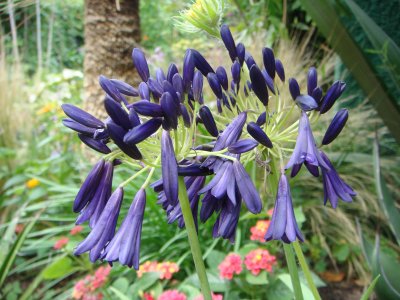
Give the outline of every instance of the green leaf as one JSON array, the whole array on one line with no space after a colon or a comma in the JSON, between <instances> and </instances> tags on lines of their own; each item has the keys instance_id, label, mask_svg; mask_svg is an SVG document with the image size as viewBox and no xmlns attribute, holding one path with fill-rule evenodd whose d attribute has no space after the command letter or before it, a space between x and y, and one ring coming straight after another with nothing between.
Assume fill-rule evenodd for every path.
<instances>
[{"instance_id":1,"label":"green leaf","mask_svg":"<svg viewBox=\"0 0 400 300\"><path fill-rule=\"evenodd\" d=\"M226 255L226 254L220 251L214 250L207 256L206 260L207 264L210 269L217 270L219 265L224 259Z\"/></svg>"},{"instance_id":2,"label":"green leaf","mask_svg":"<svg viewBox=\"0 0 400 300\"><path fill-rule=\"evenodd\" d=\"M125 294L128 290L129 286L129 282L127 278L123 277L121 277L119 278L113 282L112 286L121 292Z\"/></svg>"},{"instance_id":3,"label":"green leaf","mask_svg":"<svg viewBox=\"0 0 400 300\"><path fill-rule=\"evenodd\" d=\"M375 138L373 155L375 180L376 184L376 190L379 202L382 209L385 215L388 220L388 223L393 233L396 237L398 245L400 245L400 213L397 208L395 199L392 196L389 190L381 173L380 164L379 148L379 144L377 139Z\"/></svg>"},{"instance_id":4,"label":"green leaf","mask_svg":"<svg viewBox=\"0 0 400 300\"><path fill-rule=\"evenodd\" d=\"M359 299L362 300L367 300L369 299L371 295L374 290L375 286L378 281L380 277L380 275L377 275L368 288L363 294L361 298Z\"/></svg>"},{"instance_id":5,"label":"green leaf","mask_svg":"<svg viewBox=\"0 0 400 300\"><path fill-rule=\"evenodd\" d=\"M246 273L245 278L248 283L254 285L264 285L268 284L269 281L267 277L267 272L263 271L258 274L259 275L254 275L251 273Z\"/></svg>"},{"instance_id":6,"label":"green leaf","mask_svg":"<svg viewBox=\"0 0 400 300\"><path fill-rule=\"evenodd\" d=\"M333 254L338 261L342 262L346 261L350 254L350 248L348 244L340 244L336 246L335 246L333 250Z\"/></svg>"},{"instance_id":7,"label":"green leaf","mask_svg":"<svg viewBox=\"0 0 400 300\"><path fill-rule=\"evenodd\" d=\"M314 297L310 289L304 282L300 282L301 287L303 295L304 300L314 300ZM278 277L278 279L282 281L286 286L288 288L293 292L293 288L290 276L291 275L286 273L284 274L280 274Z\"/></svg>"},{"instance_id":8,"label":"green leaf","mask_svg":"<svg viewBox=\"0 0 400 300\"><path fill-rule=\"evenodd\" d=\"M54 261L44 269L42 274L43 278L48 280L51 279L56 279L61 277L69 273L73 270L74 267L71 259L63 255Z\"/></svg>"},{"instance_id":9,"label":"green leaf","mask_svg":"<svg viewBox=\"0 0 400 300\"><path fill-rule=\"evenodd\" d=\"M268 285L265 299L293 300L294 295L292 291L280 280L275 280L269 284Z\"/></svg>"},{"instance_id":10,"label":"green leaf","mask_svg":"<svg viewBox=\"0 0 400 300\"><path fill-rule=\"evenodd\" d=\"M130 294L131 296L135 296L136 297L139 293L139 291L144 291L148 289L155 283L159 280L160 276L160 272L147 272L149 273L144 273L142 277L138 278L135 282L129 289L131 293Z\"/></svg>"},{"instance_id":11,"label":"green leaf","mask_svg":"<svg viewBox=\"0 0 400 300\"><path fill-rule=\"evenodd\" d=\"M317 25L319 30L327 39L332 48L335 50L363 90L368 99L375 108L382 120L388 128L395 139L400 143L400 110L395 100L391 97L371 66L370 63L358 45L349 33L344 25L335 9L329 0L301 0L304 7L311 16Z\"/></svg>"},{"instance_id":12,"label":"green leaf","mask_svg":"<svg viewBox=\"0 0 400 300\"><path fill-rule=\"evenodd\" d=\"M112 286L111 285L108 289L112 291L118 298L118 299L123 300L130 300L133 298L129 297L128 297L120 291L114 287Z\"/></svg>"},{"instance_id":13,"label":"green leaf","mask_svg":"<svg viewBox=\"0 0 400 300\"><path fill-rule=\"evenodd\" d=\"M239 254L243 257L249 253L249 252L258 248L260 247L257 244L253 243L248 243L245 245L240 249L239 250Z\"/></svg>"}]
</instances>

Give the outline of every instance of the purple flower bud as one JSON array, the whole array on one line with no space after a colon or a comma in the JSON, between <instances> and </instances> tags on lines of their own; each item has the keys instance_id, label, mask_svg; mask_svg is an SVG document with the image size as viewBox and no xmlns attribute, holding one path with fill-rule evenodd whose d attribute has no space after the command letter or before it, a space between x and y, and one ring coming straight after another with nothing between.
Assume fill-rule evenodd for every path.
<instances>
[{"instance_id":1,"label":"purple flower bud","mask_svg":"<svg viewBox=\"0 0 400 300\"><path fill-rule=\"evenodd\" d=\"M121 105L109 97L107 95L104 101L104 105L107 113L114 122L128 131L131 127L132 129L131 123L129 119L128 113L121 107Z\"/></svg>"},{"instance_id":2,"label":"purple flower bud","mask_svg":"<svg viewBox=\"0 0 400 300\"><path fill-rule=\"evenodd\" d=\"M218 151L223 149L234 143L239 139L242 132L242 130L247 118L247 116L246 112L241 112L237 117L232 120L232 121L219 136L216 142L213 150Z\"/></svg>"},{"instance_id":3,"label":"purple flower bud","mask_svg":"<svg viewBox=\"0 0 400 300\"><path fill-rule=\"evenodd\" d=\"M222 108L221 99L217 98L217 109L218 113L222 113Z\"/></svg>"},{"instance_id":4,"label":"purple flower bud","mask_svg":"<svg viewBox=\"0 0 400 300\"><path fill-rule=\"evenodd\" d=\"M190 49L194 62L195 67L205 76L207 76L209 72L215 73L213 69L206 60L198 51L194 49Z\"/></svg>"},{"instance_id":5,"label":"purple flower bud","mask_svg":"<svg viewBox=\"0 0 400 300\"><path fill-rule=\"evenodd\" d=\"M93 138L97 140L105 140L109 139L109 135L107 129L103 128L104 129L96 129L93 135Z\"/></svg>"},{"instance_id":6,"label":"purple flower bud","mask_svg":"<svg viewBox=\"0 0 400 300\"><path fill-rule=\"evenodd\" d=\"M320 107L320 113L323 114L327 112L332 107L336 100L340 97L344 90L346 86L346 84L345 83L340 81L336 81L328 90L325 96L322 101L322 103Z\"/></svg>"},{"instance_id":7,"label":"purple flower bud","mask_svg":"<svg viewBox=\"0 0 400 300\"><path fill-rule=\"evenodd\" d=\"M228 89L228 79L226 71L222 66L219 66L216 70L216 74L218 78L218 80L221 85L226 92Z\"/></svg>"},{"instance_id":8,"label":"purple flower bud","mask_svg":"<svg viewBox=\"0 0 400 300\"><path fill-rule=\"evenodd\" d=\"M101 153L106 154L110 153L111 151L103 142L95 139L91 137L81 133L79 133L78 136L82 142L92 149Z\"/></svg>"},{"instance_id":9,"label":"purple flower bud","mask_svg":"<svg viewBox=\"0 0 400 300\"><path fill-rule=\"evenodd\" d=\"M260 126L253 122L250 122L247 126L247 130L250 135L257 141L268 148L273 148L273 145L271 141L266 134L261 128Z\"/></svg>"},{"instance_id":10,"label":"purple flower bud","mask_svg":"<svg viewBox=\"0 0 400 300\"><path fill-rule=\"evenodd\" d=\"M236 47L237 57L241 66L243 66L243 65L245 58L245 47L242 43L238 43Z\"/></svg>"},{"instance_id":11,"label":"purple flower bud","mask_svg":"<svg viewBox=\"0 0 400 300\"><path fill-rule=\"evenodd\" d=\"M133 62L136 68L139 75L145 83L149 79L150 75L149 68L144 54L141 49L135 48L134 47L132 54Z\"/></svg>"},{"instance_id":12,"label":"purple flower bud","mask_svg":"<svg viewBox=\"0 0 400 300\"><path fill-rule=\"evenodd\" d=\"M322 90L321 88L317 86L313 91L311 96L318 102L316 103L320 103L320 102L322 98Z\"/></svg>"},{"instance_id":13,"label":"purple flower bud","mask_svg":"<svg viewBox=\"0 0 400 300\"><path fill-rule=\"evenodd\" d=\"M252 85L252 88L254 92L261 102L266 106L268 105L268 100L269 100L268 96L268 92L264 77L261 72L259 68L255 65L253 65L250 70L250 77Z\"/></svg>"},{"instance_id":14,"label":"purple flower bud","mask_svg":"<svg viewBox=\"0 0 400 300\"><path fill-rule=\"evenodd\" d=\"M179 166L178 164L178 175L181 176L205 176L213 174L213 173L210 169L202 167L201 164L190 164L192 165L184 166Z\"/></svg>"},{"instance_id":15,"label":"purple flower bud","mask_svg":"<svg viewBox=\"0 0 400 300\"><path fill-rule=\"evenodd\" d=\"M239 192L248 210L252 213L256 214L261 212L262 207L262 203L259 194L250 177L245 170L242 164L237 159L233 163L233 167L235 179Z\"/></svg>"},{"instance_id":16,"label":"purple flower bud","mask_svg":"<svg viewBox=\"0 0 400 300\"><path fill-rule=\"evenodd\" d=\"M134 107L130 108L129 113L129 118L131 125L131 127L135 127L141 124L141 123L140 119L134 108L132 108Z\"/></svg>"},{"instance_id":17,"label":"purple flower bud","mask_svg":"<svg viewBox=\"0 0 400 300\"><path fill-rule=\"evenodd\" d=\"M210 110L207 106L200 107L199 114L204 125L207 130L212 136L217 137L219 133L214 119L212 114Z\"/></svg>"},{"instance_id":18,"label":"purple flower bud","mask_svg":"<svg viewBox=\"0 0 400 300\"><path fill-rule=\"evenodd\" d=\"M285 71L282 63L279 59L275 59L275 67L277 75L278 75L282 82L286 81L285 80Z\"/></svg>"},{"instance_id":19,"label":"purple flower bud","mask_svg":"<svg viewBox=\"0 0 400 300\"><path fill-rule=\"evenodd\" d=\"M150 91L148 86L147 83L143 82L142 81L139 85L138 90L140 98L143 99L150 101Z\"/></svg>"},{"instance_id":20,"label":"purple flower bud","mask_svg":"<svg viewBox=\"0 0 400 300\"><path fill-rule=\"evenodd\" d=\"M126 144L133 145L139 143L147 138L158 130L161 125L162 121L160 118L154 118L140 125L135 127L126 133L123 140Z\"/></svg>"},{"instance_id":21,"label":"purple flower bud","mask_svg":"<svg viewBox=\"0 0 400 300\"><path fill-rule=\"evenodd\" d=\"M111 80L110 80L106 77L102 75L100 76L99 77L99 81L100 85L105 92L113 99L116 101L121 102L125 102L123 103L128 104L127 100L125 98L119 91L115 85L113 84Z\"/></svg>"},{"instance_id":22,"label":"purple flower bud","mask_svg":"<svg viewBox=\"0 0 400 300\"><path fill-rule=\"evenodd\" d=\"M242 139L244 140L240 140L233 144L228 147L228 150L230 153L239 154L250 151L251 150L258 146L258 142L252 139Z\"/></svg>"},{"instance_id":23,"label":"purple flower bud","mask_svg":"<svg viewBox=\"0 0 400 300\"><path fill-rule=\"evenodd\" d=\"M187 49L185 53L185 55L183 65L183 83L185 91L187 92L189 91L194 74L194 67L195 69L194 61L191 50Z\"/></svg>"},{"instance_id":24,"label":"purple flower bud","mask_svg":"<svg viewBox=\"0 0 400 300\"><path fill-rule=\"evenodd\" d=\"M207 79L212 90L217 97L217 98L221 99L222 97L222 91L221 86L218 79L217 75L214 73L210 73L207 75Z\"/></svg>"},{"instance_id":25,"label":"purple flower bud","mask_svg":"<svg viewBox=\"0 0 400 300\"><path fill-rule=\"evenodd\" d=\"M192 87L193 92L193 96L194 100L199 102L200 104L200 99L202 94L203 84L203 76L201 72L197 71L196 71L194 75Z\"/></svg>"},{"instance_id":26,"label":"purple flower bud","mask_svg":"<svg viewBox=\"0 0 400 300\"><path fill-rule=\"evenodd\" d=\"M239 84L241 75L241 67L239 62L238 61L234 61L234 63L232 65L231 70L233 82L236 84Z\"/></svg>"},{"instance_id":27,"label":"purple flower bud","mask_svg":"<svg viewBox=\"0 0 400 300\"><path fill-rule=\"evenodd\" d=\"M340 133L344 127L348 119L348 110L346 109L341 109L341 110L337 112L335 116L331 122L324 136L322 143L323 145L327 145L331 143Z\"/></svg>"},{"instance_id":28,"label":"purple flower bud","mask_svg":"<svg viewBox=\"0 0 400 300\"><path fill-rule=\"evenodd\" d=\"M314 98L308 95L300 95L296 97L295 101L298 106L304 111L310 111L315 109L318 107L318 103L316 102Z\"/></svg>"},{"instance_id":29,"label":"purple flower bud","mask_svg":"<svg viewBox=\"0 0 400 300\"><path fill-rule=\"evenodd\" d=\"M260 126L264 125L266 122L266 112L262 112L264 113L261 113L257 119L256 124Z\"/></svg>"},{"instance_id":30,"label":"purple flower bud","mask_svg":"<svg viewBox=\"0 0 400 300\"><path fill-rule=\"evenodd\" d=\"M263 48L262 50L263 60L264 66L269 76L273 79L275 78L275 59L274 54L272 49L268 48Z\"/></svg>"},{"instance_id":31,"label":"purple flower bud","mask_svg":"<svg viewBox=\"0 0 400 300\"><path fill-rule=\"evenodd\" d=\"M172 84L177 93L179 93L180 97L180 102L182 102L183 98L183 96L182 98L184 92L183 85L183 80L180 74L176 73L173 77L172 80Z\"/></svg>"},{"instance_id":32,"label":"purple flower bud","mask_svg":"<svg viewBox=\"0 0 400 300\"><path fill-rule=\"evenodd\" d=\"M178 166L176 160L172 142L169 132L164 130L162 133L161 142L161 159L162 169L163 187L165 195L170 205L175 205L178 200Z\"/></svg>"},{"instance_id":33,"label":"purple flower bud","mask_svg":"<svg viewBox=\"0 0 400 300\"><path fill-rule=\"evenodd\" d=\"M71 104L62 104L61 107L66 115L72 119L73 120L85 126L95 128L104 128L104 123L90 114L75 106Z\"/></svg>"},{"instance_id":34,"label":"purple flower bud","mask_svg":"<svg viewBox=\"0 0 400 300\"><path fill-rule=\"evenodd\" d=\"M101 178L104 165L105 162L102 158L92 169L89 173L82 185L74 201L73 208L73 212L79 212L83 209L93 196L96 191L97 186Z\"/></svg>"},{"instance_id":35,"label":"purple flower bud","mask_svg":"<svg viewBox=\"0 0 400 300\"><path fill-rule=\"evenodd\" d=\"M123 81L115 79L112 79L110 80L120 93L124 94L124 95L136 97L140 95L139 94L137 90L130 85L126 83Z\"/></svg>"},{"instance_id":36,"label":"purple flower bud","mask_svg":"<svg viewBox=\"0 0 400 300\"><path fill-rule=\"evenodd\" d=\"M166 81L166 77L163 70L161 68L157 68L156 71L156 78L158 82L161 85L162 84L165 79Z\"/></svg>"},{"instance_id":37,"label":"purple flower bud","mask_svg":"<svg viewBox=\"0 0 400 300\"><path fill-rule=\"evenodd\" d=\"M229 101L226 95L224 94L222 94L222 101L223 105L225 105L228 109L232 111Z\"/></svg>"},{"instance_id":38,"label":"purple flower bud","mask_svg":"<svg viewBox=\"0 0 400 300\"><path fill-rule=\"evenodd\" d=\"M79 133L81 133L89 136L93 136L96 130L95 128L85 126L71 119L67 119L69 118L62 120L63 125Z\"/></svg>"},{"instance_id":39,"label":"purple flower bud","mask_svg":"<svg viewBox=\"0 0 400 300\"><path fill-rule=\"evenodd\" d=\"M186 107L182 102L180 105L181 115L183 119L185 127L188 127L188 129L191 125L191 117Z\"/></svg>"},{"instance_id":40,"label":"purple flower bud","mask_svg":"<svg viewBox=\"0 0 400 300\"><path fill-rule=\"evenodd\" d=\"M229 28L226 24L223 24L220 29L220 32L221 38L225 46L229 53L229 55L232 61L234 61L237 56L235 41L234 41L233 37Z\"/></svg>"},{"instance_id":41,"label":"purple flower bud","mask_svg":"<svg viewBox=\"0 0 400 300\"><path fill-rule=\"evenodd\" d=\"M274 81L268 74L265 70L263 70L261 71L267 85L271 92L275 95Z\"/></svg>"},{"instance_id":42,"label":"purple flower bud","mask_svg":"<svg viewBox=\"0 0 400 300\"><path fill-rule=\"evenodd\" d=\"M311 67L308 72L307 79L307 91L308 95L312 96L312 94L315 88L317 87L318 83L317 70L314 68L316 67Z\"/></svg>"},{"instance_id":43,"label":"purple flower bud","mask_svg":"<svg viewBox=\"0 0 400 300\"><path fill-rule=\"evenodd\" d=\"M297 100L296 99L300 94L300 88L296 79L292 78L290 78L289 81L289 90L293 100Z\"/></svg>"},{"instance_id":44,"label":"purple flower bud","mask_svg":"<svg viewBox=\"0 0 400 300\"><path fill-rule=\"evenodd\" d=\"M111 121L107 122L107 127L109 134L111 138L114 142L120 149L122 151L129 156L134 159L138 160L142 159L142 156L138 148L134 145L130 145L126 144L123 140L125 135L127 131L122 128ZM135 127L136 128L140 126Z\"/></svg>"},{"instance_id":45,"label":"purple flower bud","mask_svg":"<svg viewBox=\"0 0 400 300\"><path fill-rule=\"evenodd\" d=\"M148 80L147 85L149 89L153 94L156 98L160 98L163 92L163 88L161 84L156 80L150 77ZM151 99L149 98L143 98L149 100Z\"/></svg>"},{"instance_id":46,"label":"purple flower bud","mask_svg":"<svg viewBox=\"0 0 400 300\"><path fill-rule=\"evenodd\" d=\"M175 92L177 92L170 82L168 81L164 81L163 84L163 88L164 92L168 92L174 101L177 112L179 110L179 106L180 102L178 94Z\"/></svg>"},{"instance_id":47,"label":"purple flower bud","mask_svg":"<svg viewBox=\"0 0 400 300\"><path fill-rule=\"evenodd\" d=\"M178 73L178 69L176 65L172 63L169 66L167 73L167 80L171 83L172 83L172 79L174 75Z\"/></svg>"},{"instance_id":48,"label":"purple flower bud","mask_svg":"<svg viewBox=\"0 0 400 300\"><path fill-rule=\"evenodd\" d=\"M168 130L173 129L177 129L178 121L178 113L176 103L174 99L172 97L170 93L166 92L164 92L160 100L160 105L163 111L165 124L165 129Z\"/></svg>"},{"instance_id":49,"label":"purple flower bud","mask_svg":"<svg viewBox=\"0 0 400 300\"><path fill-rule=\"evenodd\" d=\"M248 68L250 70L253 65L256 65L256 63L253 57L246 51L245 54L245 61Z\"/></svg>"},{"instance_id":50,"label":"purple flower bud","mask_svg":"<svg viewBox=\"0 0 400 300\"><path fill-rule=\"evenodd\" d=\"M132 104L132 106L135 110L138 113L144 116L157 117L161 117L163 116L163 112L161 106L158 104L150 102L146 100L141 100Z\"/></svg>"}]
</instances>

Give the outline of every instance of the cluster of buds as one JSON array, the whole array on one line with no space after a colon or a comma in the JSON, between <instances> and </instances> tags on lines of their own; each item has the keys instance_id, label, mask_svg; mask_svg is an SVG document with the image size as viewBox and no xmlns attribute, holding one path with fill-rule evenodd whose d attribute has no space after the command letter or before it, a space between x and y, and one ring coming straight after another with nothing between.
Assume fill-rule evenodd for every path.
<instances>
[{"instance_id":1,"label":"cluster of buds","mask_svg":"<svg viewBox=\"0 0 400 300\"><path fill-rule=\"evenodd\" d=\"M289 182L284 172L290 168L292 177L297 175L303 164L313 176L318 176L321 169L325 196L325 203L329 200L333 207L337 206L339 198L350 203L355 193L339 176L326 155L318 148L311 130L311 123L330 109L343 92L345 84L339 81L334 83L325 94L318 85L316 69L311 68L308 74L307 93L301 94L297 80L289 79L289 89L294 101L281 99L280 91L285 86L285 70L282 63L270 48L262 48L263 66L258 65L242 43L236 44L228 26L222 24L219 35L227 49L231 62L231 80L225 67L213 68L196 49L188 49L183 60L182 74L174 63L170 65L166 74L162 69L157 69L152 77L144 53L139 49L134 49L131 57L142 80L136 89L125 82L100 76L100 84L105 92L104 106L109 117L103 122L86 112L70 104L65 104L61 107L69 118L63 121L64 125L77 132L83 143L104 155L90 172L77 195L73 207L74 211L80 213L76 224L88 221L92 231L75 250L76 255L89 251L91 260L118 261L122 264L138 269L142 223L146 202L146 190L150 185L158 194L158 202L166 212L168 223L177 222L179 227L185 226L178 195L179 177L183 178L186 193L196 226L199 220L204 223L214 214L218 215L212 231L213 238L222 237L233 242L243 202L250 213L257 214L262 211L262 201L255 185L256 175L252 179L245 169L245 165L258 163L262 168L267 180L273 176L278 182L275 206L265 240L280 240L287 243L304 239L295 219ZM124 220L116 232L116 226L126 184L145 174L147 176L135 197ZM323 139L322 145L328 144L336 138L345 125L348 115L347 110L341 110L336 114ZM112 192L113 169L122 163L137 171ZM205 77L215 100L202 91ZM158 174L157 169L161 169L161 178L153 180ZM127 101L132 98L139 97L138 101Z\"/></svg>"}]
</instances>

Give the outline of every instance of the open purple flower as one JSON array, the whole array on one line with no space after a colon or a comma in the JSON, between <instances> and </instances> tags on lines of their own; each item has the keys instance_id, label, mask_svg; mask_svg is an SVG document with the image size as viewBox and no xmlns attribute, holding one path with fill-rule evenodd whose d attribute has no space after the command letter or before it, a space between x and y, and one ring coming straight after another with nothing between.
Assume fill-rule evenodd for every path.
<instances>
[{"instance_id":1,"label":"open purple flower","mask_svg":"<svg viewBox=\"0 0 400 300\"><path fill-rule=\"evenodd\" d=\"M266 241L275 240L281 240L286 243L294 242L297 237L300 241L304 241L303 235L298 227L294 214L289 182L284 174L282 174L279 181L278 189L274 208L270 225L267 231L265 238Z\"/></svg>"}]
</instances>

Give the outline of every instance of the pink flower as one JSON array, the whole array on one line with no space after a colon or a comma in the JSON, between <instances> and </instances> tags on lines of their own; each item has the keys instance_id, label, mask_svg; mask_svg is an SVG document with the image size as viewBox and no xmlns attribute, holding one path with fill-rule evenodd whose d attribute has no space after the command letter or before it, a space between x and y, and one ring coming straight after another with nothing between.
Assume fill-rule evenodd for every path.
<instances>
[{"instance_id":1,"label":"pink flower","mask_svg":"<svg viewBox=\"0 0 400 300\"><path fill-rule=\"evenodd\" d=\"M70 234L73 235L75 235L79 233L83 230L83 226L79 225L76 226L75 226L70 230Z\"/></svg>"},{"instance_id":2,"label":"pink flower","mask_svg":"<svg viewBox=\"0 0 400 300\"><path fill-rule=\"evenodd\" d=\"M58 250L62 249L64 246L68 244L69 240L69 238L65 237L63 237L61 238L55 242L54 247L53 245L53 249Z\"/></svg>"},{"instance_id":3,"label":"pink flower","mask_svg":"<svg viewBox=\"0 0 400 300\"><path fill-rule=\"evenodd\" d=\"M273 212L273 208L272 208L267 211L267 215L270 217L272 217Z\"/></svg>"},{"instance_id":4,"label":"pink flower","mask_svg":"<svg viewBox=\"0 0 400 300\"><path fill-rule=\"evenodd\" d=\"M228 255L225 258L218 267L218 268L220 272L220 277L226 279L230 280L232 279L234 274L240 274L242 270L242 261L241 256L237 254L232 253Z\"/></svg>"},{"instance_id":5,"label":"pink flower","mask_svg":"<svg viewBox=\"0 0 400 300\"><path fill-rule=\"evenodd\" d=\"M265 236L270 224L270 221L268 220L261 220L257 221L256 225L250 228L251 235L250 239L254 241L256 240L261 242L265 242Z\"/></svg>"},{"instance_id":6,"label":"pink flower","mask_svg":"<svg viewBox=\"0 0 400 300\"><path fill-rule=\"evenodd\" d=\"M177 290L166 290L168 291L164 291L158 298L158 300L186 300L187 298L185 294L181 293Z\"/></svg>"},{"instance_id":7,"label":"pink flower","mask_svg":"<svg viewBox=\"0 0 400 300\"><path fill-rule=\"evenodd\" d=\"M212 300L223 300L223 296L219 294L216 294L212 293ZM204 300L204 298L202 294L201 294L197 296L192 300Z\"/></svg>"},{"instance_id":8,"label":"pink flower","mask_svg":"<svg viewBox=\"0 0 400 300\"><path fill-rule=\"evenodd\" d=\"M176 263L172 262L165 262L159 263L156 261L148 261L143 264L139 266L139 270L137 272L138 277L140 278L144 273L151 272L159 272L160 274L160 279L168 279L168 280L172 278L173 274L179 271L179 267Z\"/></svg>"},{"instance_id":9,"label":"pink flower","mask_svg":"<svg viewBox=\"0 0 400 300\"><path fill-rule=\"evenodd\" d=\"M95 289L97 289L103 286L107 280L109 274L111 270L111 267L109 266L100 266L96 271L92 279L92 287Z\"/></svg>"},{"instance_id":10,"label":"pink flower","mask_svg":"<svg viewBox=\"0 0 400 300\"><path fill-rule=\"evenodd\" d=\"M73 299L84 300L99 300L103 299L103 294L99 292L95 293L98 289L102 287L106 282L111 269L111 266L102 266L96 270L94 275L89 275L85 276L85 278L80 280L75 284L72 295Z\"/></svg>"},{"instance_id":11,"label":"pink flower","mask_svg":"<svg viewBox=\"0 0 400 300\"><path fill-rule=\"evenodd\" d=\"M267 250L259 248L255 250L251 251L246 255L244 263L245 263L246 267L253 275L257 275L259 274L261 270L265 270L268 272L272 272L272 268L276 263L276 257L270 254Z\"/></svg>"},{"instance_id":12,"label":"pink flower","mask_svg":"<svg viewBox=\"0 0 400 300\"><path fill-rule=\"evenodd\" d=\"M147 292L143 293L143 299L146 300L155 300L155 299L151 293L145 293Z\"/></svg>"}]
</instances>

